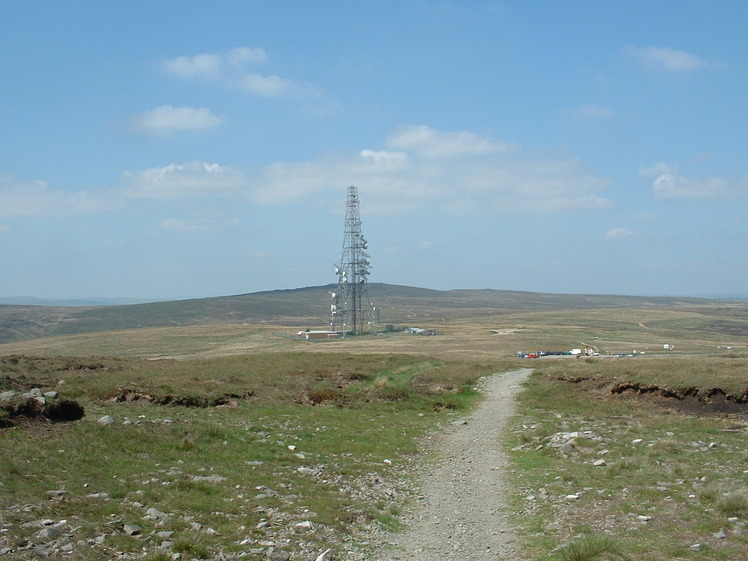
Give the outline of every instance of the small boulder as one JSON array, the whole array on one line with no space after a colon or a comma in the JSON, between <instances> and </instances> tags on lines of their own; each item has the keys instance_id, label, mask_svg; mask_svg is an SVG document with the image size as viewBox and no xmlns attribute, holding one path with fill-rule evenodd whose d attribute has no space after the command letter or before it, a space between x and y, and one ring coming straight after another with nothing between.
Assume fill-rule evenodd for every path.
<instances>
[{"instance_id":1,"label":"small boulder","mask_svg":"<svg viewBox=\"0 0 748 561\"><path fill-rule=\"evenodd\" d=\"M168 515L154 508L148 508L144 517L156 520L164 520L168 518Z\"/></svg>"},{"instance_id":2,"label":"small boulder","mask_svg":"<svg viewBox=\"0 0 748 561\"><path fill-rule=\"evenodd\" d=\"M298 522L294 524L294 528L298 530L305 531L311 531L313 528L313 524L311 521L307 520L306 521Z\"/></svg>"},{"instance_id":3,"label":"small boulder","mask_svg":"<svg viewBox=\"0 0 748 561\"><path fill-rule=\"evenodd\" d=\"M100 417L97 421L99 424L104 425L110 425L114 423L115 423L115 421L113 417L109 415L107 415Z\"/></svg>"},{"instance_id":4,"label":"small boulder","mask_svg":"<svg viewBox=\"0 0 748 561\"><path fill-rule=\"evenodd\" d=\"M37 539L45 542L47 541L51 541L59 537L62 533L58 528L50 526L42 529L36 535Z\"/></svg>"},{"instance_id":5,"label":"small boulder","mask_svg":"<svg viewBox=\"0 0 748 561\"><path fill-rule=\"evenodd\" d=\"M123 529L126 535L131 536L136 536L141 534L143 529L139 526L134 524L127 524L125 525L124 525Z\"/></svg>"}]
</instances>

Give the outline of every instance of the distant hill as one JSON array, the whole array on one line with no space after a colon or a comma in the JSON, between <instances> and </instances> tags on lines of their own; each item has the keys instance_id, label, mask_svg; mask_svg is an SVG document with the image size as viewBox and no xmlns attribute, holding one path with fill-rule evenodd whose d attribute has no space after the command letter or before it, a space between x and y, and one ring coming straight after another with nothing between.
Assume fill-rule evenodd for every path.
<instances>
[{"instance_id":1,"label":"distant hill","mask_svg":"<svg viewBox=\"0 0 748 561\"><path fill-rule=\"evenodd\" d=\"M152 299L124 298L95 298L73 299L51 299L31 297L0 297L0 306L5 305L38 306L54 306L58 307L79 306L97 306L120 305L147 303L156 301Z\"/></svg>"},{"instance_id":2,"label":"distant hill","mask_svg":"<svg viewBox=\"0 0 748 561\"><path fill-rule=\"evenodd\" d=\"M0 343L18 341L57 335L149 327L237 323L281 326L316 327L328 325L331 295L337 286L332 285L269 291L230 296L119 305L0 305ZM497 290L455 290L443 291L378 283L371 283L368 290L373 304L381 309L381 323L399 325L446 319L457 319L522 311L542 311L570 309L620 308L640 308L726 304L731 301L694 298L553 294ZM744 301L732 303L744 306L748 304Z\"/></svg>"}]
</instances>

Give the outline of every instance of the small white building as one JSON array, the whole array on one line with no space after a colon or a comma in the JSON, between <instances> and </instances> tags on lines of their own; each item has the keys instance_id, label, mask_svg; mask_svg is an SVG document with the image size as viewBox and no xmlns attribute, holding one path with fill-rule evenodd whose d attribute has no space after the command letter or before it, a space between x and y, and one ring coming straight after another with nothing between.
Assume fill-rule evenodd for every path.
<instances>
[{"instance_id":1,"label":"small white building","mask_svg":"<svg viewBox=\"0 0 748 561\"><path fill-rule=\"evenodd\" d=\"M301 330L296 335L305 340L333 339L339 338L339 334L337 331L321 330Z\"/></svg>"}]
</instances>

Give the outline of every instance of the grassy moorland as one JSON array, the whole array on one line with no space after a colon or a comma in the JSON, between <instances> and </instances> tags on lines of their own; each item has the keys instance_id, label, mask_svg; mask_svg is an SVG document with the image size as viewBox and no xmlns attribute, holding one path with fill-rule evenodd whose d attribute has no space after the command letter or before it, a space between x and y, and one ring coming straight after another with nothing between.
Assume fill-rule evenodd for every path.
<instances>
[{"instance_id":1,"label":"grassy moorland","mask_svg":"<svg viewBox=\"0 0 748 561\"><path fill-rule=\"evenodd\" d=\"M748 537L748 353L725 356L593 358L585 359L537 361L537 369L520 398L519 411L512 424L512 432L505 444L513 457L515 492L514 509L531 558L576 559L614 558L613 551L639 560L692 559L746 559ZM580 553L604 542L600 557L574 557Z\"/></svg>"},{"instance_id":2,"label":"grassy moorland","mask_svg":"<svg viewBox=\"0 0 748 561\"><path fill-rule=\"evenodd\" d=\"M36 387L84 406L86 415L78 422L58 423L0 413L15 427L0 429L0 558L37 559L42 555L72 559L252 559L311 559L329 547L346 559L365 559L372 532L398 529L398 514L407 507L414 468L427 459L417 442L475 403L474 383L480 376L525 365L535 368L503 445L510 452L515 493L511 507L528 559L590 560L595 559L745 559L748 512L748 414L739 401L748 387L748 306L736 301L621 301L557 300L522 293L491 308L485 300L492 294L453 294L429 308L429 299L405 291L391 296L392 323L437 328L438 336L426 337L397 333L307 344L284 336L294 332L289 323L201 321L197 324L127 328L121 319L115 330L72 333L0 345L0 391L26 392ZM515 352L585 347L597 347L601 357L517 359Z\"/></svg>"},{"instance_id":3,"label":"grassy moorland","mask_svg":"<svg viewBox=\"0 0 748 561\"><path fill-rule=\"evenodd\" d=\"M134 558L158 559L178 553L201 560L233 555L253 559L267 558L268 552L285 552L299 559L316 556L330 546L339 552L351 547L356 535L372 525L395 526L401 486L396 476L417 450L415 438L453 411L462 409L476 397L471 387L477 377L497 370L498 364L454 362L399 354L293 353L256 353L205 359L152 361L133 358L70 357L44 358L13 355L0 359L6 390L50 389L85 406L85 418L72 423L49 423L15 416L9 419L17 426L0 430L0 487L3 547L12 550L15 559L32 559L62 551L71 559ZM58 529L52 539L40 533L47 527Z\"/></svg>"}]
</instances>

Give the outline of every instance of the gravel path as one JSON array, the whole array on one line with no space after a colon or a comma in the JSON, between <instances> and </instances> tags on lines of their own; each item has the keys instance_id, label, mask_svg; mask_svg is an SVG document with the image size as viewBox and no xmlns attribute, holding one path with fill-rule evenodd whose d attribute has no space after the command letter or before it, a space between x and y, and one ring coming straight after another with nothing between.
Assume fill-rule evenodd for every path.
<instances>
[{"instance_id":1,"label":"gravel path","mask_svg":"<svg viewBox=\"0 0 748 561\"><path fill-rule=\"evenodd\" d=\"M374 558L380 561L406 560L411 561L480 561L519 560L514 547L513 529L505 509L507 489L504 472L508 463L499 443L505 423L514 411L514 397L531 369L522 369L494 375L482 381L481 390L485 398L473 412L434 440L433 444L438 460L426 469L421 480L421 496L404 532L392 535L390 544L382 548Z\"/></svg>"}]
</instances>

